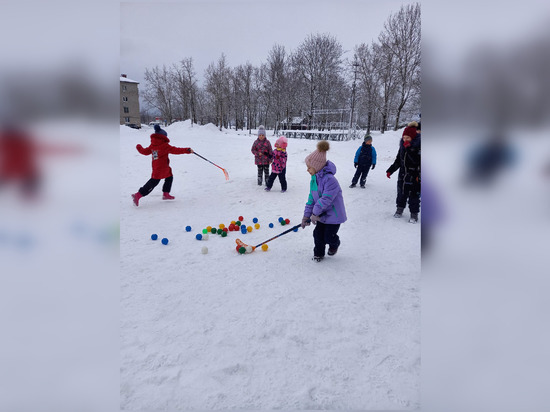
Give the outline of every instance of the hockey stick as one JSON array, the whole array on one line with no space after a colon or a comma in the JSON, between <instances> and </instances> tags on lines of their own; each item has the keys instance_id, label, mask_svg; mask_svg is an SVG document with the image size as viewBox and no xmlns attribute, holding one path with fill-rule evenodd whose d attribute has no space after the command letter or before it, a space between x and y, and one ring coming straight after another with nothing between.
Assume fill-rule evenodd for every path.
<instances>
[{"instance_id":1,"label":"hockey stick","mask_svg":"<svg viewBox=\"0 0 550 412\"><path fill-rule=\"evenodd\" d=\"M223 168L219 166L207 159L200 155L194 151L193 152L194 154L206 161L221 169L223 171L226 180L229 180L229 176L227 171Z\"/></svg>"},{"instance_id":2,"label":"hockey stick","mask_svg":"<svg viewBox=\"0 0 550 412\"><path fill-rule=\"evenodd\" d=\"M251 253L257 248L268 242L286 234L302 226L299 224L267 240L255 246L250 246L246 244L239 239L236 239L236 242L239 247L244 247L246 250L245 254L246 253Z\"/></svg>"}]
</instances>

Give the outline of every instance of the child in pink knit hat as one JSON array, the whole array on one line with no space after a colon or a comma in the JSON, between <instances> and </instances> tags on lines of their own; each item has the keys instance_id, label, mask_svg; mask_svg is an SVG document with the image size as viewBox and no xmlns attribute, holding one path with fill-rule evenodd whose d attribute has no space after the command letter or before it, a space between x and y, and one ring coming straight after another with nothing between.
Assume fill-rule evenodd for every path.
<instances>
[{"instance_id":1,"label":"child in pink knit hat","mask_svg":"<svg viewBox=\"0 0 550 412\"><path fill-rule=\"evenodd\" d=\"M272 171L266 183L265 191L270 191L276 178L278 177L281 184L282 193L286 192L287 189L286 172L287 154L286 149L288 142L286 136L280 136L275 143L275 149L273 153Z\"/></svg>"},{"instance_id":2,"label":"child in pink knit hat","mask_svg":"<svg viewBox=\"0 0 550 412\"><path fill-rule=\"evenodd\" d=\"M331 161L327 161L326 154L330 147L329 142L322 140L317 145L317 149L305 159L307 170L311 176L309 196L305 208L301 226L304 228L312 222L316 226L313 233L314 239L314 255L313 260L319 262L324 258L326 245L330 246L327 255L332 256L336 254L340 245L340 240L337 234L341 223L344 223L347 219L341 188L335 176L336 166Z\"/></svg>"}]
</instances>

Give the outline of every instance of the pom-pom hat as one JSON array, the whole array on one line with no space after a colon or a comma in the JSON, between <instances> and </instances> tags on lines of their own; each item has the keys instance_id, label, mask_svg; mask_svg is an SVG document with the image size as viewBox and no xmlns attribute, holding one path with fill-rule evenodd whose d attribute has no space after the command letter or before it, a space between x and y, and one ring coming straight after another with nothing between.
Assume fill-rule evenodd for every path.
<instances>
[{"instance_id":1,"label":"pom-pom hat","mask_svg":"<svg viewBox=\"0 0 550 412\"><path fill-rule=\"evenodd\" d=\"M407 126L404 130L402 136L408 136L412 138L410 139L414 139L417 135L417 128L413 126Z\"/></svg>"},{"instance_id":2,"label":"pom-pom hat","mask_svg":"<svg viewBox=\"0 0 550 412\"><path fill-rule=\"evenodd\" d=\"M266 133L265 128L262 124L260 127L259 125L258 132L258 136L262 135L265 136L266 136Z\"/></svg>"},{"instance_id":3,"label":"pom-pom hat","mask_svg":"<svg viewBox=\"0 0 550 412\"><path fill-rule=\"evenodd\" d=\"M307 166L313 168L317 174L327 163L326 154L330 147L329 142L325 140L323 140L317 143L317 149L305 158L305 162Z\"/></svg>"}]
</instances>

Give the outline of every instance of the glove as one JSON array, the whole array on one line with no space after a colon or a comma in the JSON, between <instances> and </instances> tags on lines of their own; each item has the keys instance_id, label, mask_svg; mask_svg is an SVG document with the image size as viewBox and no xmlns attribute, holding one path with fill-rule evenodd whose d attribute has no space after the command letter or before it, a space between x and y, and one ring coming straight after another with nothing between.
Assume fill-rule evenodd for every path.
<instances>
[{"instance_id":1,"label":"glove","mask_svg":"<svg viewBox=\"0 0 550 412\"><path fill-rule=\"evenodd\" d=\"M391 177L391 173L389 172L387 172L386 175L388 179Z\"/></svg>"},{"instance_id":2,"label":"glove","mask_svg":"<svg viewBox=\"0 0 550 412\"><path fill-rule=\"evenodd\" d=\"M358 163L355 162L354 165L355 169L356 168L358 167Z\"/></svg>"},{"instance_id":3,"label":"glove","mask_svg":"<svg viewBox=\"0 0 550 412\"><path fill-rule=\"evenodd\" d=\"M373 164L371 169L374 170L376 165L374 164Z\"/></svg>"},{"instance_id":4,"label":"glove","mask_svg":"<svg viewBox=\"0 0 550 412\"><path fill-rule=\"evenodd\" d=\"M310 218L306 216L304 216L302 220L301 226L303 230L304 227L305 229L305 227L310 225Z\"/></svg>"},{"instance_id":5,"label":"glove","mask_svg":"<svg viewBox=\"0 0 550 412\"><path fill-rule=\"evenodd\" d=\"M311 219L311 221L315 226L316 224L316 223L320 221L320 217L316 215L312 215L310 219Z\"/></svg>"}]
</instances>

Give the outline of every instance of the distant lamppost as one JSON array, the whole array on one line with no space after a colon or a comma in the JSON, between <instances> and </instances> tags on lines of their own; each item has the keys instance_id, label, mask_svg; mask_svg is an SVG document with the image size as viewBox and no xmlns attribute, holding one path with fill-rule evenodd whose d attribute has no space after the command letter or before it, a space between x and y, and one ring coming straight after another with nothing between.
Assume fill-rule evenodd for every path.
<instances>
[{"instance_id":1,"label":"distant lamppost","mask_svg":"<svg viewBox=\"0 0 550 412\"><path fill-rule=\"evenodd\" d=\"M357 69L359 66L356 59L355 59L353 64L352 64L354 72L354 80L352 86L351 106L349 124L349 132L348 136L351 137L351 132L353 124L353 118L355 102L356 87Z\"/></svg>"}]
</instances>

